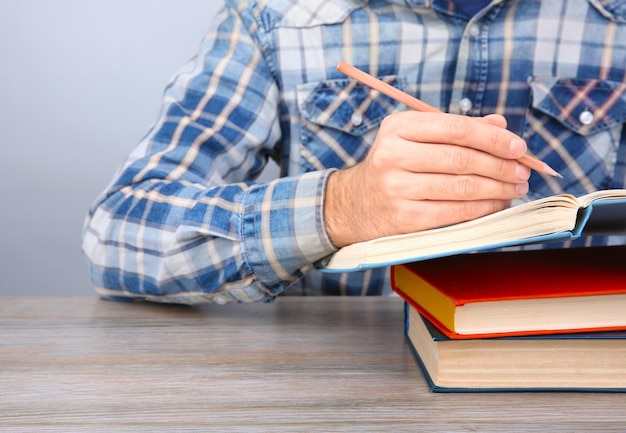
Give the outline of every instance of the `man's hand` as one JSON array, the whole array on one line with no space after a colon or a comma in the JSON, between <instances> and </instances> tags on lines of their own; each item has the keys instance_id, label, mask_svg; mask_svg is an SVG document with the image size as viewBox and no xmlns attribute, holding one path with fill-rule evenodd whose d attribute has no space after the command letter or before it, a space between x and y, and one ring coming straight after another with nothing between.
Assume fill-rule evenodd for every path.
<instances>
[{"instance_id":1,"label":"man's hand","mask_svg":"<svg viewBox=\"0 0 626 433\"><path fill-rule=\"evenodd\" d=\"M524 196L528 190L529 169L515 160L526 152L526 142L506 129L506 121L502 116L492 115L482 118L472 118L458 115L409 111L391 115L383 121L376 140L365 159L353 167L333 173L328 180L324 213L327 230L333 244L338 247L383 236L423 230L473 219L506 208L512 199Z\"/></svg>"}]
</instances>

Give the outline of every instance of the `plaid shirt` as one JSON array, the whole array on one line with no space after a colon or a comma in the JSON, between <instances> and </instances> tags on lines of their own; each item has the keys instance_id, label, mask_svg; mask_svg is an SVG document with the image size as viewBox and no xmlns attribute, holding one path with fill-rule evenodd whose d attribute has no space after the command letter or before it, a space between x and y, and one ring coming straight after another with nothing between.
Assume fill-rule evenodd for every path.
<instances>
[{"instance_id":1,"label":"plaid shirt","mask_svg":"<svg viewBox=\"0 0 626 433\"><path fill-rule=\"evenodd\" d=\"M347 79L334 69L342 59L445 111L476 116L499 113L507 117L509 128L527 141L530 151L565 176L563 181L533 173L527 200L564 192L580 195L600 188L625 187L626 47L626 2L605 0L494 1L470 20L455 13L453 2L442 0L228 0L194 57L167 86L159 119L90 210L83 236L83 249L89 259L93 282L99 295L113 299L144 299L171 302L268 302L288 287L287 293L380 294L389 290L386 269L346 274L321 274L312 269L315 261L334 251L323 226L324 185L331 170L354 165L366 155L383 117L406 107ZM279 162L280 179L255 182L270 157Z\"/></svg>"}]
</instances>

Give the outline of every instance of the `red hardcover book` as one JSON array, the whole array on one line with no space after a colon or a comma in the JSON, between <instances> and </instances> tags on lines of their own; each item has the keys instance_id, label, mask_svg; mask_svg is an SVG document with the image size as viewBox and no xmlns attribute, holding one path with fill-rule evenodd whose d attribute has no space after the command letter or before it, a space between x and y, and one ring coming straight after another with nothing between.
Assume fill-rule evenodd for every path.
<instances>
[{"instance_id":1,"label":"red hardcover book","mask_svg":"<svg viewBox=\"0 0 626 433\"><path fill-rule=\"evenodd\" d=\"M490 337L618 330L626 330L626 245L619 246L560 249L552 249L466 254L393 266L391 271L392 287L400 296L450 338L486 338Z\"/></svg>"}]
</instances>

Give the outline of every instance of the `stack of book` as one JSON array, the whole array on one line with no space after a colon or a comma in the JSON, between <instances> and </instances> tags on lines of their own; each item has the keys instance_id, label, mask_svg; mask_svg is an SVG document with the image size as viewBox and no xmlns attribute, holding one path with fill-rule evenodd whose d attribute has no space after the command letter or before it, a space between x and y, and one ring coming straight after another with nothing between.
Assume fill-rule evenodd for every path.
<instances>
[{"instance_id":1,"label":"stack of book","mask_svg":"<svg viewBox=\"0 0 626 433\"><path fill-rule=\"evenodd\" d=\"M346 246L317 264L323 272L346 272L392 265L392 286L406 301L406 336L435 391L463 390L474 391L501 390L583 390L626 391L626 246L473 253L502 247L572 240L588 234L626 233L626 189L611 189L589 193L579 197L563 194L542 198L470 221L434 229L384 237Z\"/></svg>"},{"instance_id":2,"label":"stack of book","mask_svg":"<svg viewBox=\"0 0 626 433\"><path fill-rule=\"evenodd\" d=\"M465 254L392 266L392 287L406 302L405 332L408 341L434 391L535 391L539 390L584 391L626 391L626 246L533 250L508 252Z\"/></svg>"},{"instance_id":3,"label":"stack of book","mask_svg":"<svg viewBox=\"0 0 626 433\"><path fill-rule=\"evenodd\" d=\"M561 194L536 200L467 222L429 230L379 238L346 246L317 264L325 272L346 272L392 265L392 288L406 300L406 336L434 390L587 390L626 391L626 246L464 254L499 247L577 239L587 229L606 231L626 231L626 189L610 189L579 196ZM338 70L420 111L435 110L348 65L340 63ZM590 219L595 208L612 217L595 225Z\"/></svg>"}]
</instances>

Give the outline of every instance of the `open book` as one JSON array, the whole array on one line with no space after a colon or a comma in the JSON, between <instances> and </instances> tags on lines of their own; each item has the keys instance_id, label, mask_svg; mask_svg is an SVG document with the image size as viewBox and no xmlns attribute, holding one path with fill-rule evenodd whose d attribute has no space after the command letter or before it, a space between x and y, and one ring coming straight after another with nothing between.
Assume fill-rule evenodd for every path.
<instances>
[{"instance_id":1,"label":"open book","mask_svg":"<svg viewBox=\"0 0 626 433\"><path fill-rule=\"evenodd\" d=\"M325 260L319 269L329 272L345 272L405 263L462 253L523 244L570 240L580 236L591 215L594 208L603 207L613 204L626 203L626 189L611 189L598 191L578 197L567 194L546 197L516 206L473 220L439 228L405 234L384 237L343 247ZM626 213L618 217L623 219L626 227Z\"/></svg>"}]
</instances>

